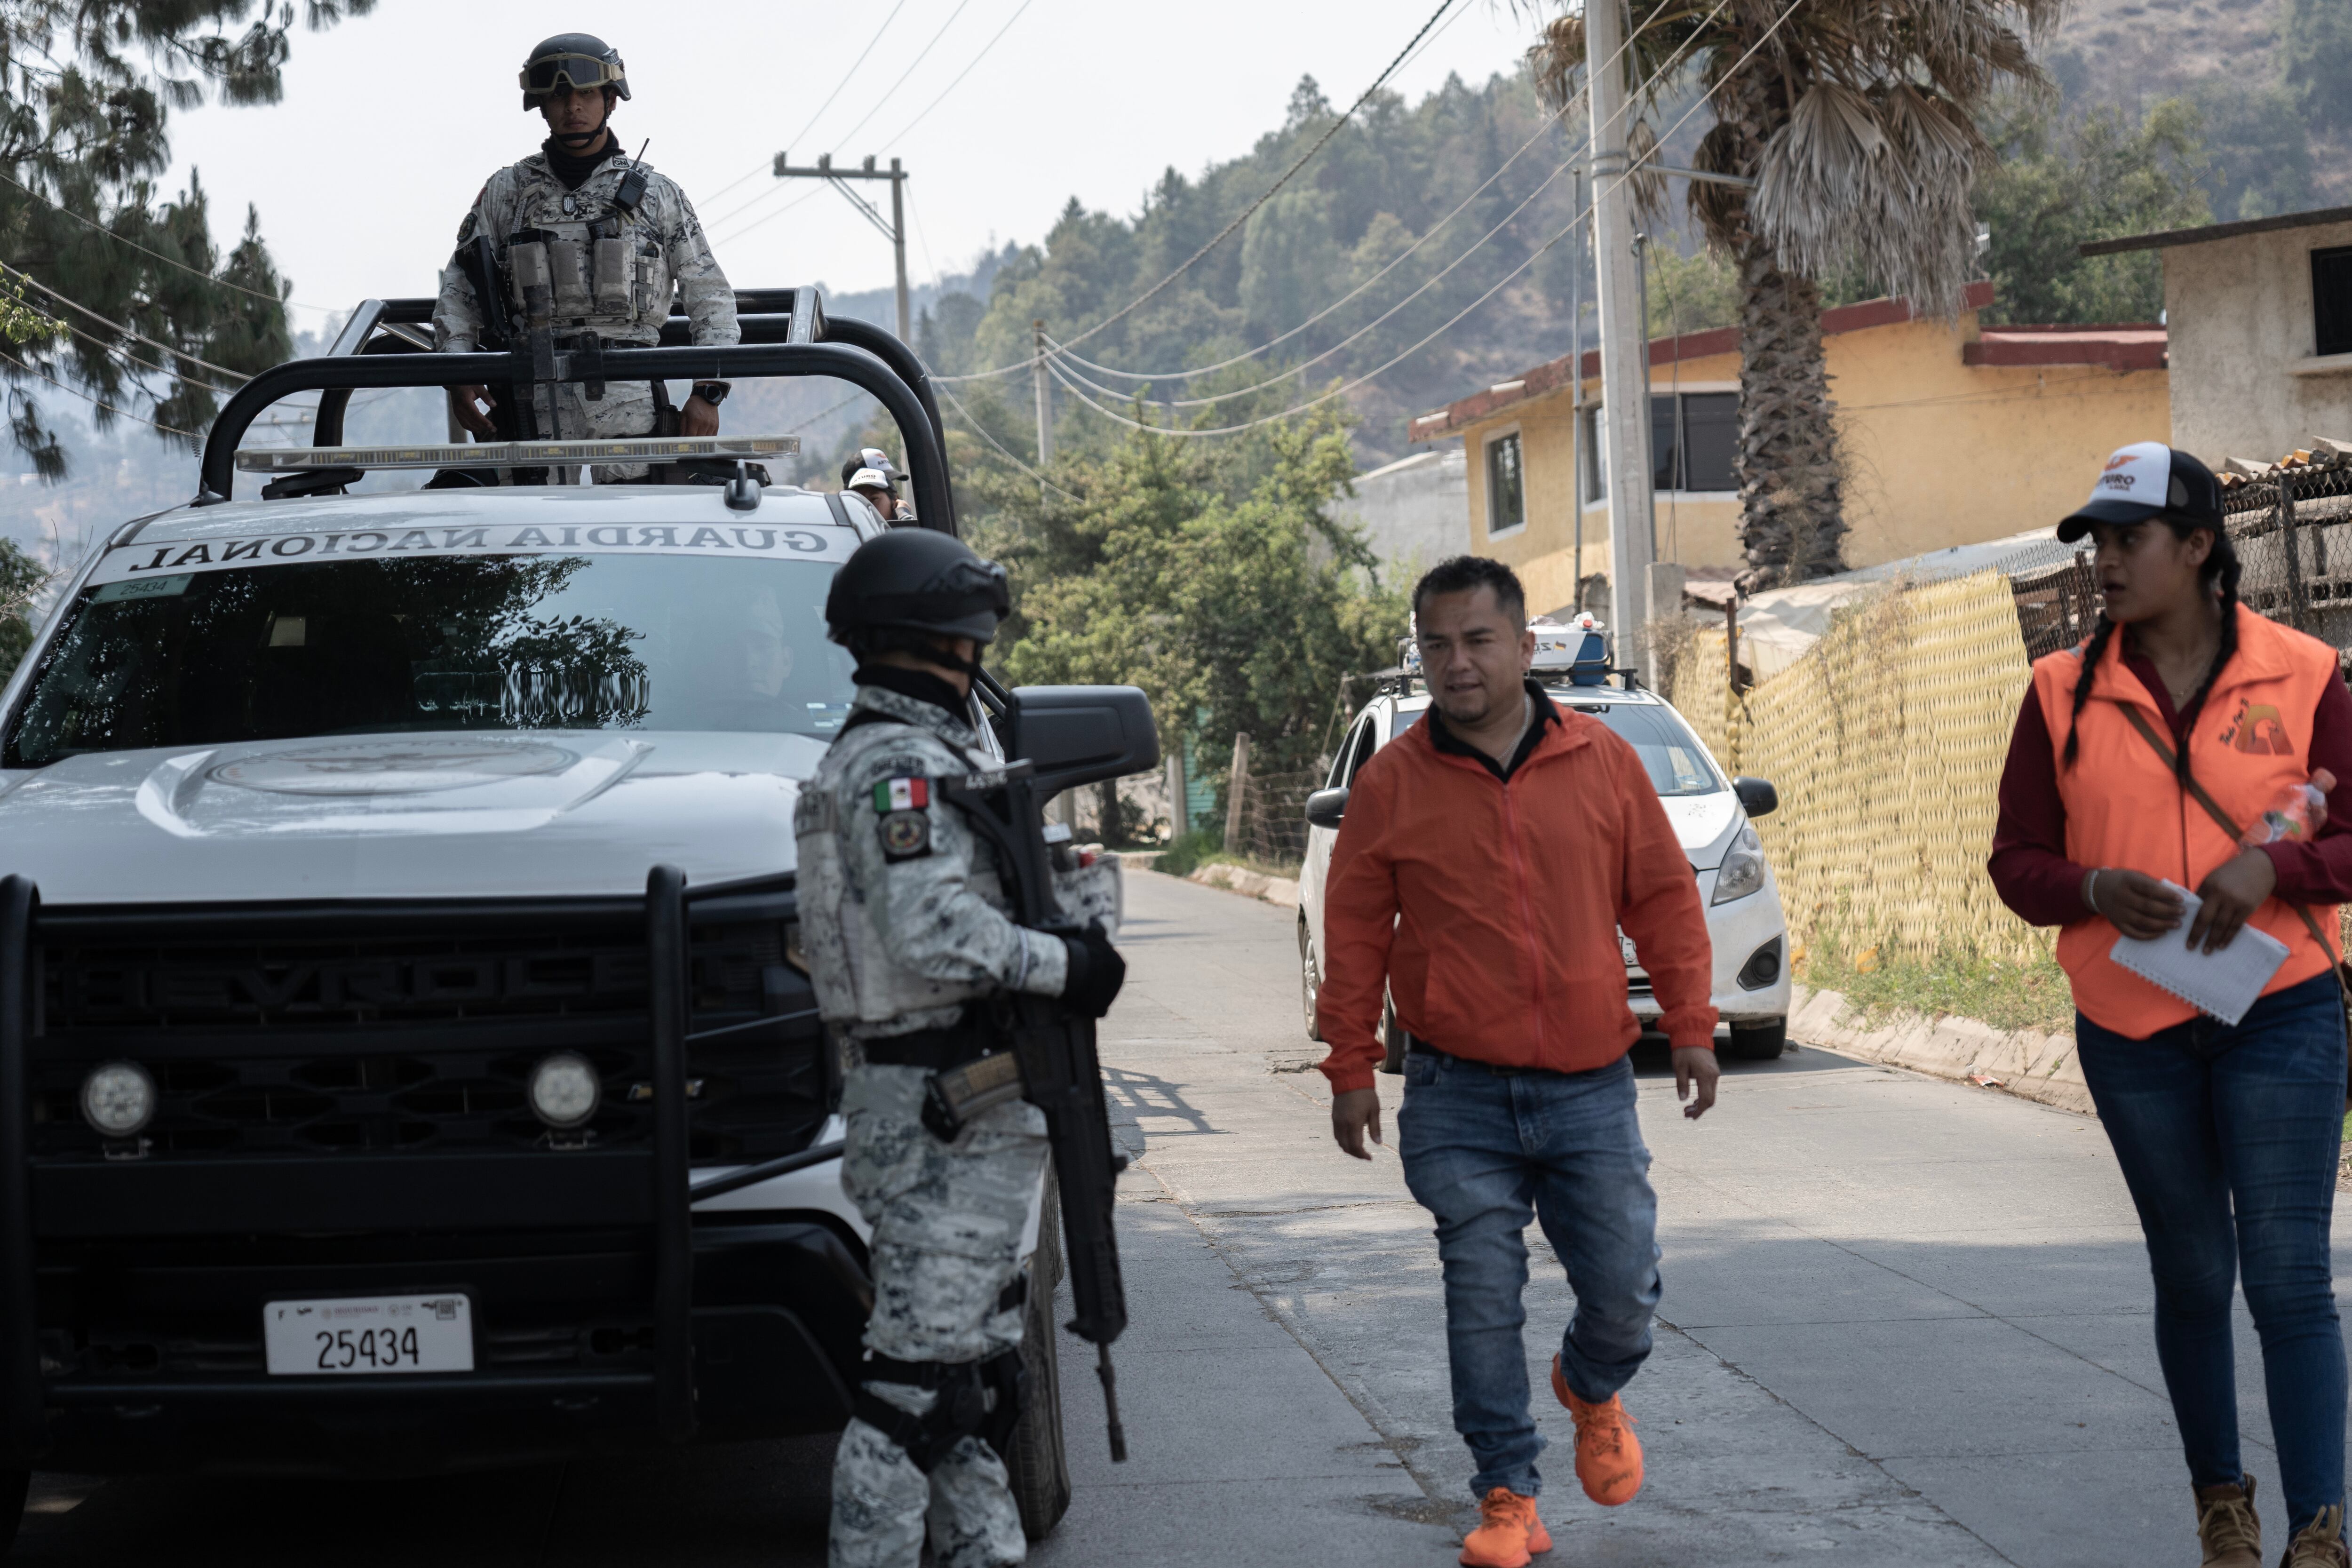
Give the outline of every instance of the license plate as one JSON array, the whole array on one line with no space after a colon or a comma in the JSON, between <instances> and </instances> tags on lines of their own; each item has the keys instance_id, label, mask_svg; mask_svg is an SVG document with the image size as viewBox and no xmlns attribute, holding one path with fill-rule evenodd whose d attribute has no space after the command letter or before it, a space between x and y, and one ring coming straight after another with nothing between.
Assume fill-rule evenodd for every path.
<instances>
[{"instance_id":1,"label":"license plate","mask_svg":"<svg viewBox=\"0 0 2352 1568\"><path fill-rule=\"evenodd\" d=\"M280 1301L265 1305L264 1323L268 1372L278 1375L349 1375L403 1373L467 1372L474 1368L469 1299L460 1294Z\"/></svg>"}]
</instances>

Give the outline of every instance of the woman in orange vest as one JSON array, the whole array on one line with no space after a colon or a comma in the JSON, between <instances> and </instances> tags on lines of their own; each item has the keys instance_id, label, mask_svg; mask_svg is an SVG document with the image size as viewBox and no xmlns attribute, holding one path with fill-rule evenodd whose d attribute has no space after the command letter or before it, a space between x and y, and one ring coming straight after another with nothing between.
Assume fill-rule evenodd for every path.
<instances>
[{"instance_id":1,"label":"woman in orange vest","mask_svg":"<svg viewBox=\"0 0 2352 1568\"><path fill-rule=\"evenodd\" d=\"M2062 927L2056 948L2077 1005L2077 1057L2142 1222L2156 1284L2156 1344L2189 1460L2206 1564L2263 1568L2252 1479L2241 1467L2231 1328L2232 1275L2240 1275L2261 1342L2294 1568L2347 1568L2343 1535L2347 1362L2330 1274L2330 1224L2346 1099L2347 1026L2334 961L2338 903L2352 896L2352 825L2326 821L2272 843L2261 823L2293 786L2352 776L2352 703L2332 647L2244 608L2217 479L2198 459L2156 442L2114 453L2086 505L2058 525L2061 542L2093 536L2104 610L2090 639L2035 662L2004 771L1990 874L2005 903L2032 924ZM2120 934L2218 952L2248 926L2284 943L2287 957L2235 1026L2209 1016L2109 958ZM2200 906L2182 933L2186 904L2168 886L2195 889Z\"/></svg>"}]
</instances>

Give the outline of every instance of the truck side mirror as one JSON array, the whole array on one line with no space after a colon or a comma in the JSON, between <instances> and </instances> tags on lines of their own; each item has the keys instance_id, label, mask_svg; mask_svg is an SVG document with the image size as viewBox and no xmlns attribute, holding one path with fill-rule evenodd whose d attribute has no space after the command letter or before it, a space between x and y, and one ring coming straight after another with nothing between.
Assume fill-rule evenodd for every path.
<instances>
[{"instance_id":1,"label":"truck side mirror","mask_svg":"<svg viewBox=\"0 0 2352 1568\"><path fill-rule=\"evenodd\" d=\"M1758 818L1776 811L1780 803L1776 788L1769 780L1742 775L1732 780L1733 790L1749 817Z\"/></svg>"},{"instance_id":2,"label":"truck side mirror","mask_svg":"<svg viewBox=\"0 0 2352 1568\"><path fill-rule=\"evenodd\" d=\"M1307 795L1305 805L1306 819L1311 826L1336 829L1340 826L1349 791L1346 785L1316 791Z\"/></svg>"},{"instance_id":3,"label":"truck side mirror","mask_svg":"<svg viewBox=\"0 0 2352 1568\"><path fill-rule=\"evenodd\" d=\"M1150 771L1159 765L1160 753L1150 702L1140 689L1125 686L1034 686L1013 689L1004 741L1009 758L1032 763L1041 799L1070 788Z\"/></svg>"}]
</instances>

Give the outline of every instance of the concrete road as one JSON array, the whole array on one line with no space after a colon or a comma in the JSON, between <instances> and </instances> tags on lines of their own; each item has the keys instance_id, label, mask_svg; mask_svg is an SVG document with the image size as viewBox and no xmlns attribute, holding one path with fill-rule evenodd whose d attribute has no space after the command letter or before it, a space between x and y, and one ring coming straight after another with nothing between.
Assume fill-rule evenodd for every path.
<instances>
[{"instance_id":1,"label":"concrete road","mask_svg":"<svg viewBox=\"0 0 2352 1568\"><path fill-rule=\"evenodd\" d=\"M1661 1201L1666 1290L1655 1356L1626 1394L1649 1451L1649 1485L1633 1505L1601 1511L1575 1487L1568 1416L1539 1394L1538 1418L1554 1443L1544 1500L1559 1564L1744 1564L1820 1560L1862 1565L2193 1563L2187 1487L2150 1342L2145 1254L2105 1143L2093 1121L1807 1049L1771 1064L1731 1064L1718 1110L1696 1127L1678 1116L1663 1062L1643 1062L1643 1109ZM1093 1377L1065 1338L1064 1387L1077 1493L1069 1519L1032 1561L1061 1568L1309 1562L1360 1568L1451 1563L1470 1518L1466 1457L1451 1429L1435 1245L1391 1152L1360 1165L1330 1147L1323 1084L1299 1027L1291 912L1147 873L1130 879L1129 985L1104 1035L1116 1120L1136 1165L1118 1210L1134 1324L1117 1350L1131 1461L1108 1464ZM389 1487L40 1478L17 1556L39 1562L799 1563L822 1563L827 1443L779 1444ZM1528 1295L1530 1377L1538 1391L1570 1298L1538 1239ZM2241 1319L2247 1460L2263 1483L2267 1525L2282 1531L2252 1334Z\"/></svg>"}]
</instances>

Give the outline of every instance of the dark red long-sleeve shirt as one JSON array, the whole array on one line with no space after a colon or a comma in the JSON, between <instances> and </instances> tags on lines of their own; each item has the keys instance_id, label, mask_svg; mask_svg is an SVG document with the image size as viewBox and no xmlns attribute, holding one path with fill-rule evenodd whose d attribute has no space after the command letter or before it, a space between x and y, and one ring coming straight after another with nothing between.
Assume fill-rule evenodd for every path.
<instances>
[{"instance_id":1,"label":"dark red long-sleeve shirt","mask_svg":"<svg viewBox=\"0 0 2352 1568\"><path fill-rule=\"evenodd\" d=\"M2035 688L2027 687L1999 789L1999 816L1988 868L1999 896L2020 917L2036 926L2063 926L2088 917L2080 894L2088 868L2067 858L2065 806L2059 794L2053 734ZM2352 795L2338 787L2326 825L2312 841L2277 843L2263 847L2278 875L2274 896L2290 902L2321 904L2352 903ZM2309 759L2313 769L2326 768L2343 784L2352 784L2352 693L2341 679L2327 682L2310 728ZM2126 648L2121 660L2150 693L2178 746L2183 743L2179 717L2152 659Z\"/></svg>"}]
</instances>

